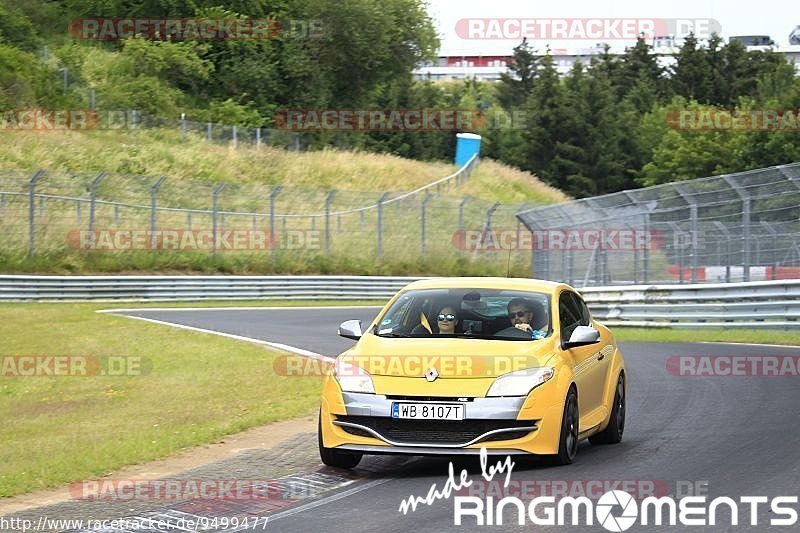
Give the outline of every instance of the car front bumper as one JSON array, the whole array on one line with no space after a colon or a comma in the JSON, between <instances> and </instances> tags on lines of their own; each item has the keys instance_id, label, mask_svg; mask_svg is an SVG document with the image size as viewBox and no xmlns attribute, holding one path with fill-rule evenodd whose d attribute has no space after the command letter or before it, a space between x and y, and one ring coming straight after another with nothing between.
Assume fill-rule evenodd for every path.
<instances>
[{"instance_id":1,"label":"car front bumper","mask_svg":"<svg viewBox=\"0 0 800 533\"><path fill-rule=\"evenodd\" d=\"M321 411L321 426L325 446L345 450L369 454L454 455L479 454L482 447L490 454L552 454L557 453L563 402L544 407L546 400L531 407L531 395L526 397L474 398L451 398L429 397L425 398L375 394L341 392L337 385L334 399L324 394ZM391 419L392 403L409 401L439 403L462 403L465 407L465 419L461 421L439 421Z\"/></svg>"}]
</instances>

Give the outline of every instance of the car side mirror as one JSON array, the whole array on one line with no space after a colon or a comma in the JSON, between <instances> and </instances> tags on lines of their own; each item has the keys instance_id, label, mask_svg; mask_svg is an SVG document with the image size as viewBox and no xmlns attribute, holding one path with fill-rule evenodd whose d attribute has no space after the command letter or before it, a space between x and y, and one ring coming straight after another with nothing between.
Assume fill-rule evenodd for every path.
<instances>
[{"instance_id":1,"label":"car side mirror","mask_svg":"<svg viewBox=\"0 0 800 533\"><path fill-rule=\"evenodd\" d=\"M572 333L568 341L563 344L563 348L566 349L594 344L600 341L600 332L591 326L578 326Z\"/></svg>"},{"instance_id":2,"label":"car side mirror","mask_svg":"<svg viewBox=\"0 0 800 533\"><path fill-rule=\"evenodd\" d=\"M342 323L341 323L338 329L338 334L343 337L355 340L359 340L363 334L362 329L362 324L361 320L348 320Z\"/></svg>"}]
</instances>

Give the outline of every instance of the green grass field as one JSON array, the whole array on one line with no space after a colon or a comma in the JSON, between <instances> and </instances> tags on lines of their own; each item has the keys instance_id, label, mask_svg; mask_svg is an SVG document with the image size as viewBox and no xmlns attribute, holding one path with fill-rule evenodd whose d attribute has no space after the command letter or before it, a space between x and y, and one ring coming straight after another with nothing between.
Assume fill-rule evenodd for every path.
<instances>
[{"instance_id":1,"label":"green grass field","mask_svg":"<svg viewBox=\"0 0 800 533\"><path fill-rule=\"evenodd\" d=\"M319 399L320 378L280 377L272 367L278 353L257 345L207 334L181 330L96 312L100 305L72 304L4 304L0 306L1 355L70 355L138 357L142 368L150 368L144 375L69 377L0 377L0 411L4 420L0 428L0 497L61 485L77 479L96 477L121 467L171 455L184 448L210 442L248 428L314 413Z\"/></svg>"}]
</instances>

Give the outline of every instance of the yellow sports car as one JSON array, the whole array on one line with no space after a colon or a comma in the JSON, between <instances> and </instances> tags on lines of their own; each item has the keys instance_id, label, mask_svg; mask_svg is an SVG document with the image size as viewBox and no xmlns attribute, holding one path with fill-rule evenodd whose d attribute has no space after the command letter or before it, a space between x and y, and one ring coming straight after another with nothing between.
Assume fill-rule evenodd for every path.
<instances>
[{"instance_id":1,"label":"yellow sports car","mask_svg":"<svg viewBox=\"0 0 800 533\"><path fill-rule=\"evenodd\" d=\"M625 424L626 378L624 362L611 331L593 320L581 296L567 284L527 279L486 278L442 278L413 282L394 296L365 330L356 319L340 324L339 335L359 341L338 357L325 379L320 411L318 437L321 460L329 467L354 468L364 454L448 455L477 454L484 446L489 454L534 454L551 456L558 465L574 461L580 439L589 438L592 444L620 443Z\"/></svg>"}]
</instances>

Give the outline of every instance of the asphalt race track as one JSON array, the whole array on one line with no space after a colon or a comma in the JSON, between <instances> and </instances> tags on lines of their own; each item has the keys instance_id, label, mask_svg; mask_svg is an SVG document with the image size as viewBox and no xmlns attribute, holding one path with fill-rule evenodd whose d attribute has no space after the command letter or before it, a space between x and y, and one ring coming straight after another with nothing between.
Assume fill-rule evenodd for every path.
<instances>
[{"instance_id":1,"label":"asphalt race track","mask_svg":"<svg viewBox=\"0 0 800 533\"><path fill-rule=\"evenodd\" d=\"M516 459L511 482L537 483L551 491L570 486L570 495L580 496L575 490L603 485L604 489L638 487L645 493L656 486L656 495L686 495L687 485L705 487L707 497L729 496L738 502L741 496L797 496L800 477L800 386L799 377L690 377L674 375L667 370L667 359L677 355L800 356L800 348L770 347L752 345L625 343L621 345L627 363L629 384L626 432L621 445L595 447L582 442L575 465L554 468L538 460ZM255 454L209 466L205 473L227 479L240 477L253 479L259 476L315 475L329 484L329 489L272 512L265 530L285 532L370 531L390 532L493 531L532 531L542 528L527 521L525 526L517 525L514 507L505 510L506 525L477 527L474 518L466 518L463 526L454 526L452 497L421 506L405 515L398 511L401 501L411 495L424 497L434 482L440 489L447 479L448 459L366 456L350 476L322 466L316 454L316 435L302 433L273 454ZM370 321L378 308L310 308L294 309L137 311L124 314L286 344L326 355L337 354L353 343L336 335L337 324L352 317ZM637 524L631 529L731 531L796 530L768 525L772 514L767 506L759 506L759 527L749 526L749 507L742 504L740 519L746 524L731 528L729 513L719 512L720 525L703 527L647 527ZM86 502L70 502L22 513L29 516L80 516L86 509ZM154 510L119 506L104 508L96 501L91 506L92 515L120 516ZM481 470L477 460L455 460L456 479L461 468L466 468L478 491ZM565 527L583 531L605 531L597 522L592 526ZM512 490L507 494L519 496L526 504L538 491L527 497ZM627 486L612 486L614 482L626 482Z\"/></svg>"}]
</instances>

